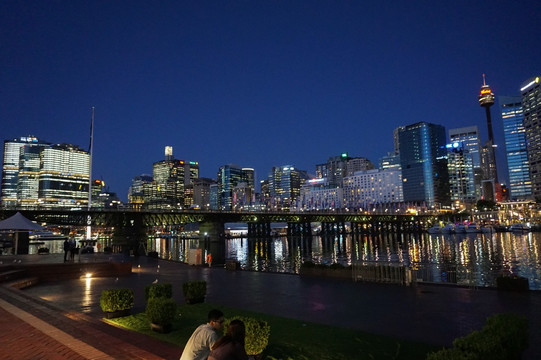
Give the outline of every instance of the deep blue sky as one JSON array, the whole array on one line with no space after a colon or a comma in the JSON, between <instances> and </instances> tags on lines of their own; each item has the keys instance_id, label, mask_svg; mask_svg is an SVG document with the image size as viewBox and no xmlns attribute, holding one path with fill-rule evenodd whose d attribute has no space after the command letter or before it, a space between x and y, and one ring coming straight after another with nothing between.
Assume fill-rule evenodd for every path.
<instances>
[{"instance_id":1,"label":"deep blue sky","mask_svg":"<svg viewBox=\"0 0 541 360\"><path fill-rule=\"evenodd\" d=\"M540 75L541 1L244 1L5 1L0 2L0 140L32 134L46 141L72 143L88 149L91 107L95 106L94 177L103 179L124 201L133 176L152 172L152 163L163 159L165 145L173 145L175 158L200 162L201 176L215 178L220 165L232 163L255 168L259 179L264 178L272 167L289 164L314 174L315 165L347 150L351 156L365 156L377 164L379 158L393 149L392 132L395 127L425 120L451 128L478 124L486 141L486 116L477 101L483 72L496 95L518 95L521 84L530 77ZM498 103L491 109L498 142L503 146Z\"/></svg>"}]
</instances>

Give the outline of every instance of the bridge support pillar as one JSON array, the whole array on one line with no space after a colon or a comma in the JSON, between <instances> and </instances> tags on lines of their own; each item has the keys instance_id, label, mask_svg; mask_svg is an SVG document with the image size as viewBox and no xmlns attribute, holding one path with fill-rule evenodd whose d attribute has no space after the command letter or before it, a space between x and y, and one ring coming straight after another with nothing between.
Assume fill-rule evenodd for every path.
<instances>
[{"instance_id":1,"label":"bridge support pillar","mask_svg":"<svg viewBox=\"0 0 541 360\"><path fill-rule=\"evenodd\" d=\"M204 252L203 262L209 252L212 256L212 264L225 264L225 237L224 224L219 222L203 222L199 224L199 246Z\"/></svg>"}]
</instances>

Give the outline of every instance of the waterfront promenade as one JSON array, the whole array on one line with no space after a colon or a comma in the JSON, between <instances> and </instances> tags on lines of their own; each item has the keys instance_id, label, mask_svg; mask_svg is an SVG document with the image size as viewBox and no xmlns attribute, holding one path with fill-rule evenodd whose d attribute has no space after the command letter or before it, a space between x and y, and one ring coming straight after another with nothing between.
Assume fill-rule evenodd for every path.
<instances>
[{"instance_id":1,"label":"waterfront promenade","mask_svg":"<svg viewBox=\"0 0 541 360\"><path fill-rule=\"evenodd\" d=\"M527 316L530 321L530 346L523 359L541 359L541 292L505 293L489 289L461 288L450 286L421 285L413 287L377 284L365 284L324 279L306 278L295 275L240 271L228 271L221 267L195 267L179 263L143 257L110 256L101 254L86 254L81 256L82 263L96 261L132 261L133 275L116 278L75 279L39 284L21 291L0 286L0 357L11 359L51 358L62 359L104 359L109 358L178 359L182 350L181 345L175 346L105 324L101 321L102 313L99 307L99 296L104 288L127 287L135 290L135 312L144 311L144 287L156 280L173 284L174 300L183 303L182 283L189 280L205 279L208 284L206 301L221 306L242 308L247 310L385 335L443 346L452 344L453 339L482 327L486 318L496 313L513 312ZM17 256L21 263L44 262L62 262L62 254ZM14 257L2 256L0 260L5 264L13 261Z\"/></svg>"}]
</instances>

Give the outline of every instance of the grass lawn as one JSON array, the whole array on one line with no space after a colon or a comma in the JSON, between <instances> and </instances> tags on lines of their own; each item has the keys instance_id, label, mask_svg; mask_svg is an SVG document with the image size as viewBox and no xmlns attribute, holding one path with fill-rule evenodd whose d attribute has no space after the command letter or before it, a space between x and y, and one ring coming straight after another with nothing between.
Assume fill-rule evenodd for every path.
<instances>
[{"instance_id":1,"label":"grass lawn","mask_svg":"<svg viewBox=\"0 0 541 360\"><path fill-rule=\"evenodd\" d=\"M161 334L151 331L149 323L144 313L113 319L107 321L118 325L183 347L196 327L205 322L209 310L217 308L223 311L226 317L238 315L256 318L266 321L271 326L271 333L268 346L264 351L264 359L300 360L317 359L325 360L366 359L392 359L415 360L425 359L428 353L440 349L435 346L396 339L391 337L374 335L364 332L311 323L237 309L204 303L193 305L178 305L180 317L173 323L173 331L168 334Z\"/></svg>"}]
</instances>

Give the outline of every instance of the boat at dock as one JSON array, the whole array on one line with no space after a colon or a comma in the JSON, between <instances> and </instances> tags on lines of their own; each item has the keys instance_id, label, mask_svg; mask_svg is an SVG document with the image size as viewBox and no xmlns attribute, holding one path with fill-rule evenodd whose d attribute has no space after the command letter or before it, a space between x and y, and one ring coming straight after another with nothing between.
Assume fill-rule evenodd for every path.
<instances>
[{"instance_id":1,"label":"boat at dock","mask_svg":"<svg viewBox=\"0 0 541 360\"><path fill-rule=\"evenodd\" d=\"M520 223L515 223L517 224L513 224L509 227L509 231L514 232L528 232L532 230L528 224Z\"/></svg>"},{"instance_id":2,"label":"boat at dock","mask_svg":"<svg viewBox=\"0 0 541 360\"><path fill-rule=\"evenodd\" d=\"M466 226L466 233L480 233L482 232L480 227L478 224L474 223L471 223Z\"/></svg>"}]
</instances>

